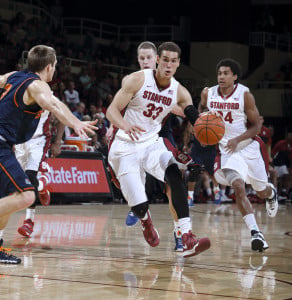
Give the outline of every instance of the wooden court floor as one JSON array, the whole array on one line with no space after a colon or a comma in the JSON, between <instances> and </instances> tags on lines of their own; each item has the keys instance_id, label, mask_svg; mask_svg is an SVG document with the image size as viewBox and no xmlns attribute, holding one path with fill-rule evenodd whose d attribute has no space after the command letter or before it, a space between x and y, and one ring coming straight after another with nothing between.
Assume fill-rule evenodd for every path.
<instances>
[{"instance_id":1,"label":"wooden court floor","mask_svg":"<svg viewBox=\"0 0 292 300\"><path fill-rule=\"evenodd\" d=\"M133 227L125 227L125 219L128 209L127 205L54 205L47 207L37 207L34 235L29 239L23 238L17 233L17 228L23 221L24 211L15 214L10 220L4 234L5 247L13 248L12 253L22 258L21 265L0 265L0 299L16 300L21 299L91 299L110 300L123 299L127 300L142 299L156 300L203 299L292 299L292 227L291 223L292 205L281 205L277 217L273 219L267 217L264 205L254 205L257 220L270 247L265 253L253 253L250 248L250 236L235 205L198 204L191 208L194 232L199 236L209 236L212 244L209 250L195 257L184 259L173 251L173 226L167 204L151 204L152 218L160 234L161 241L159 247L151 248L144 240L139 223Z\"/></svg>"}]
</instances>

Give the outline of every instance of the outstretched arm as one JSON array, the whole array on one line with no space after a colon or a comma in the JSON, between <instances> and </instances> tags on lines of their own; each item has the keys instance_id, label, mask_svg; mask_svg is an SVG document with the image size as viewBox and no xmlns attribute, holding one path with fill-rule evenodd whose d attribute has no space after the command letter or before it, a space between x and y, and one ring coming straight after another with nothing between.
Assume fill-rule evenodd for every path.
<instances>
[{"instance_id":1,"label":"outstretched arm","mask_svg":"<svg viewBox=\"0 0 292 300\"><path fill-rule=\"evenodd\" d=\"M56 116L59 121L65 125L73 128L76 134L81 137L87 136L87 132L92 134L98 129L94 126L98 120L93 121L89 121L83 122L76 118L65 104L58 99L52 95L51 90L47 83L39 80L35 80L28 86L27 91L24 96L24 103L28 105L35 102L39 104L42 108L49 111Z\"/></svg>"},{"instance_id":2,"label":"outstretched arm","mask_svg":"<svg viewBox=\"0 0 292 300\"><path fill-rule=\"evenodd\" d=\"M125 131L133 141L139 139L139 135L146 131L137 125L128 123L122 116L121 112L128 104L137 91L140 89L143 84L144 80L144 73L140 72L135 72L128 76L126 81L125 79L122 86L120 90L116 94L113 100L107 110L106 115L107 119L115 126Z\"/></svg>"}]
</instances>

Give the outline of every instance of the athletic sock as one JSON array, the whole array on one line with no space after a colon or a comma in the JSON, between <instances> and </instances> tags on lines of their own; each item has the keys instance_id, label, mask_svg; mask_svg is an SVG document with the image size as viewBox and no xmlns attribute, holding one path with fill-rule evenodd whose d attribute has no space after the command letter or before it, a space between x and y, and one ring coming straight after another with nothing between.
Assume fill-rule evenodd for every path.
<instances>
[{"instance_id":1,"label":"athletic sock","mask_svg":"<svg viewBox=\"0 0 292 300\"><path fill-rule=\"evenodd\" d=\"M258 227L257 222L256 222L254 214L252 213L253 214L248 214L243 217L244 220L246 224L250 231L254 230L256 231L260 231Z\"/></svg>"},{"instance_id":2,"label":"athletic sock","mask_svg":"<svg viewBox=\"0 0 292 300\"><path fill-rule=\"evenodd\" d=\"M35 211L35 209L27 208L26 211L26 220L28 219L32 219L30 220L34 221Z\"/></svg>"}]
</instances>

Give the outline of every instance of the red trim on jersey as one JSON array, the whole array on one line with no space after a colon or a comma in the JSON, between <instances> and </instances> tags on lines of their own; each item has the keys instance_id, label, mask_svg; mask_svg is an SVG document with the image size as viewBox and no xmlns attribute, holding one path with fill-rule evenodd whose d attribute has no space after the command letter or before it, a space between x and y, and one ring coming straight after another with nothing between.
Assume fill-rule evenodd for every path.
<instances>
[{"instance_id":1,"label":"red trim on jersey","mask_svg":"<svg viewBox=\"0 0 292 300\"><path fill-rule=\"evenodd\" d=\"M171 83L171 80L167 86L163 87L160 85L156 77L156 72L157 71L153 70L153 75L157 86L160 92L164 90L165 90L170 87Z\"/></svg>"},{"instance_id":2,"label":"red trim on jersey","mask_svg":"<svg viewBox=\"0 0 292 300\"><path fill-rule=\"evenodd\" d=\"M224 101L225 100L226 100L232 96L236 90L238 86L238 84L236 84L234 88L230 94L225 97L223 95L220 90L220 87L218 87L218 93Z\"/></svg>"},{"instance_id":3,"label":"red trim on jersey","mask_svg":"<svg viewBox=\"0 0 292 300\"><path fill-rule=\"evenodd\" d=\"M214 162L214 175L215 173L215 172L221 169L221 153L219 149L219 147L216 147L217 152L216 155Z\"/></svg>"},{"instance_id":4,"label":"red trim on jersey","mask_svg":"<svg viewBox=\"0 0 292 300\"><path fill-rule=\"evenodd\" d=\"M19 187L12 177L2 164L0 162L0 167L3 171L9 178L18 191L21 192L28 190L34 190L34 187L28 187L23 189Z\"/></svg>"},{"instance_id":5,"label":"red trim on jersey","mask_svg":"<svg viewBox=\"0 0 292 300\"><path fill-rule=\"evenodd\" d=\"M18 91L22 86L24 83L31 79L40 80L34 77L29 77L31 78L28 78L21 83L18 87L14 94L14 102L17 108L18 106L19 108L19 105L16 100L16 95Z\"/></svg>"},{"instance_id":6,"label":"red trim on jersey","mask_svg":"<svg viewBox=\"0 0 292 300\"><path fill-rule=\"evenodd\" d=\"M120 189L120 184L113 170L109 164L109 171L111 176L111 180L118 189Z\"/></svg>"}]
</instances>

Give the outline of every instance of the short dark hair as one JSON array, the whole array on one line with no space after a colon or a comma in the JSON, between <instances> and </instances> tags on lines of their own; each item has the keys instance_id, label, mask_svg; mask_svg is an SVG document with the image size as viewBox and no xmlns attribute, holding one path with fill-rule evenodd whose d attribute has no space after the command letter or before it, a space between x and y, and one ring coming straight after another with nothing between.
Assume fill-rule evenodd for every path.
<instances>
[{"instance_id":1,"label":"short dark hair","mask_svg":"<svg viewBox=\"0 0 292 300\"><path fill-rule=\"evenodd\" d=\"M141 43L140 43L138 47L137 48L137 52L141 49L152 49L156 55L157 52L157 49L154 43L153 43L149 41L145 41Z\"/></svg>"},{"instance_id":2,"label":"short dark hair","mask_svg":"<svg viewBox=\"0 0 292 300\"><path fill-rule=\"evenodd\" d=\"M45 69L45 67L49 64L53 65L56 59L56 53L54 48L48 46L42 45L38 45L31 48L28 53L28 70L32 72L39 72Z\"/></svg>"},{"instance_id":3,"label":"short dark hair","mask_svg":"<svg viewBox=\"0 0 292 300\"><path fill-rule=\"evenodd\" d=\"M179 46L176 43L172 42L165 42L161 44L158 48L158 55L160 58L162 51L166 51L177 52L178 54L178 58L180 58L181 54L181 50Z\"/></svg>"},{"instance_id":4,"label":"short dark hair","mask_svg":"<svg viewBox=\"0 0 292 300\"><path fill-rule=\"evenodd\" d=\"M228 58L226 58L219 61L216 67L216 73L218 73L218 71L221 66L230 67L231 70L234 75L237 75L237 81L236 79L235 83L238 83L242 75L241 65L236 61L234 59Z\"/></svg>"}]
</instances>

